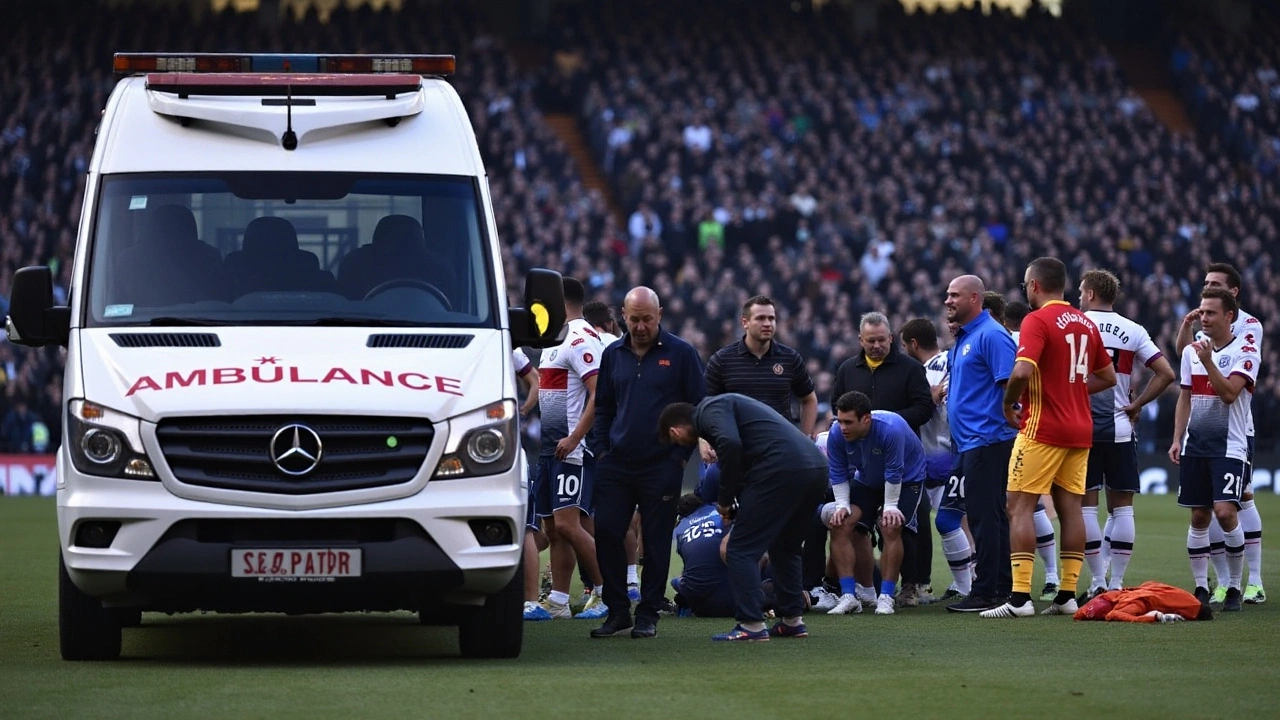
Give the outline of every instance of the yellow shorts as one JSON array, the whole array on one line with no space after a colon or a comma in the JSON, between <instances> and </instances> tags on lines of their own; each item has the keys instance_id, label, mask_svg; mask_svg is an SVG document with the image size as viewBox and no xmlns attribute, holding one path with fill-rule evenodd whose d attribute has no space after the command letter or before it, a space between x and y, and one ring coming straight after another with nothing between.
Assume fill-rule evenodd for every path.
<instances>
[{"instance_id":1,"label":"yellow shorts","mask_svg":"<svg viewBox=\"0 0 1280 720\"><path fill-rule=\"evenodd\" d=\"M1016 438L1010 459L1007 490L1038 495L1048 494L1055 484L1068 492L1082 496L1085 491L1089 448L1068 448L1042 443L1019 434Z\"/></svg>"}]
</instances>

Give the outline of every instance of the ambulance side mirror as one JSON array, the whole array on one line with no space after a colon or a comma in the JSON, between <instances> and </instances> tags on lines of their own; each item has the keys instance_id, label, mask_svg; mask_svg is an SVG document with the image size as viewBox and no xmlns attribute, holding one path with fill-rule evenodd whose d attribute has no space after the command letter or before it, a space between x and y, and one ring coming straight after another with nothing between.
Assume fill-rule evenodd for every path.
<instances>
[{"instance_id":1,"label":"ambulance side mirror","mask_svg":"<svg viewBox=\"0 0 1280 720\"><path fill-rule=\"evenodd\" d=\"M50 345L66 346L69 338L70 312L68 306L54 306L52 271L47 266L32 266L19 269L13 277L8 316L6 320L6 334L9 341L15 344L33 347L42 347Z\"/></svg>"},{"instance_id":2,"label":"ambulance side mirror","mask_svg":"<svg viewBox=\"0 0 1280 720\"><path fill-rule=\"evenodd\" d=\"M562 279L560 273L547 269L533 268L525 276L524 308L510 308L509 313L509 323L513 346L520 347L546 348L556 346L561 340L560 336L565 323L565 309Z\"/></svg>"}]
</instances>

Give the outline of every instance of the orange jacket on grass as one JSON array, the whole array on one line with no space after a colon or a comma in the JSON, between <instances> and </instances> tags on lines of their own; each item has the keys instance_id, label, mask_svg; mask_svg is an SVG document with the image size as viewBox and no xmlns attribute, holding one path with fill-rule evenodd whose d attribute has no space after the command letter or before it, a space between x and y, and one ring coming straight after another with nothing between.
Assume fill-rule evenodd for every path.
<instances>
[{"instance_id":1,"label":"orange jacket on grass","mask_svg":"<svg viewBox=\"0 0 1280 720\"><path fill-rule=\"evenodd\" d=\"M1176 614L1187 620L1197 620L1202 612L1201 603L1190 593L1180 588L1149 580L1136 588L1108 591L1092 599L1074 614L1074 620L1098 620L1149 623L1158 622L1155 613Z\"/></svg>"}]
</instances>

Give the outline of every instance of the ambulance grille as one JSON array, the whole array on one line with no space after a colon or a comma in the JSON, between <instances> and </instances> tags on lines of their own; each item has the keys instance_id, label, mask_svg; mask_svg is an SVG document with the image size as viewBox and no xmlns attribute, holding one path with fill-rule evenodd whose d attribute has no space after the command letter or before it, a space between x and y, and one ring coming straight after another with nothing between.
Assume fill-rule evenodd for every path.
<instances>
[{"instance_id":1,"label":"ambulance grille","mask_svg":"<svg viewBox=\"0 0 1280 720\"><path fill-rule=\"evenodd\" d=\"M172 347L220 347L221 343L218 335L211 333L113 333L109 336L118 346L129 348Z\"/></svg>"},{"instance_id":2,"label":"ambulance grille","mask_svg":"<svg viewBox=\"0 0 1280 720\"><path fill-rule=\"evenodd\" d=\"M437 349L459 349L467 347L473 339L473 335L465 334L461 335L441 334L374 334L369 336L366 347L377 348L414 348Z\"/></svg>"},{"instance_id":3,"label":"ambulance grille","mask_svg":"<svg viewBox=\"0 0 1280 720\"><path fill-rule=\"evenodd\" d=\"M418 418L271 415L247 416L171 418L160 421L156 432L164 457L177 479L186 484L223 489L293 495L303 495L356 490L411 482L421 471L434 437L433 424Z\"/></svg>"}]
</instances>

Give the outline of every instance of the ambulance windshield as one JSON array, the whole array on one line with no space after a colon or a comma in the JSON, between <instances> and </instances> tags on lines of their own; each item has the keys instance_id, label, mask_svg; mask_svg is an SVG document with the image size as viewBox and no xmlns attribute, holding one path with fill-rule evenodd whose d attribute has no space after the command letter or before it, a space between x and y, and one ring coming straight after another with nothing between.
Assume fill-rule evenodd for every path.
<instances>
[{"instance_id":1,"label":"ambulance windshield","mask_svg":"<svg viewBox=\"0 0 1280 720\"><path fill-rule=\"evenodd\" d=\"M475 179L443 176L300 172L210 172L104 176L100 188L88 283L87 326L190 325L327 325L496 327L495 291L484 220Z\"/></svg>"}]
</instances>

